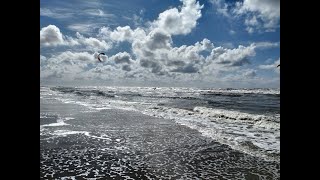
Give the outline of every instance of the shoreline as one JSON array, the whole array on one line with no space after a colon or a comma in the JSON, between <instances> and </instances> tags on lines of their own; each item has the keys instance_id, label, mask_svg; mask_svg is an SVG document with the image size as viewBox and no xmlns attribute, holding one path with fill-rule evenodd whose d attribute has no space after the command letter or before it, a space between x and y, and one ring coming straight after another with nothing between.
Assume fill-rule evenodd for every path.
<instances>
[{"instance_id":1,"label":"shoreline","mask_svg":"<svg viewBox=\"0 0 320 180\"><path fill-rule=\"evenodd\" d=\"M244 179L262 177L274 179L280 178L280 163L276 162L268 162L261 159L232 149L226 145L221 144L209 138L204 137L197 131L178 124L170 120L162 119L144 115L136 112L129 112L121 110L105 110L94 112L81 112L84 108L77 105L58 103L53 110L63 114L73 114L73 119L67 120L68 126L45 127L45 129L51 132L77 132L63 136L47 135L52 138L40 141L40 157L41 161L40 170L40 174L41 178L46 178L53 173L52 178L69 176L98 178L103 177L116 178L131 177L135 179L148 178L162 178L166 179L177 178L224 178L228 179L238 177L243 177ZM42 106L51 106L49 105L42 104ZM95 137L101 137L106 139L97 138Z\"/></svg>"}]
</instances>

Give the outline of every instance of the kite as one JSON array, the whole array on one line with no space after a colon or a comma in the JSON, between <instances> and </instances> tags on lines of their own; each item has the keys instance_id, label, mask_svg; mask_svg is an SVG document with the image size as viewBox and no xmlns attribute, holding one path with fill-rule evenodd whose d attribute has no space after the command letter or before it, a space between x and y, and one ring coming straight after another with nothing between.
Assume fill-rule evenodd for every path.
<instances>
[{"instance_id":1,"label":"kite","mask_svg":"<svg viewBox=\"0 0 320 180\"><path fill-rule=\"evenodd\" d=\"M102 62L102 58L101 60L100 55L105 55L105 53L99 53L97 57L100 62Z\"/></svg>"}]
</instances>

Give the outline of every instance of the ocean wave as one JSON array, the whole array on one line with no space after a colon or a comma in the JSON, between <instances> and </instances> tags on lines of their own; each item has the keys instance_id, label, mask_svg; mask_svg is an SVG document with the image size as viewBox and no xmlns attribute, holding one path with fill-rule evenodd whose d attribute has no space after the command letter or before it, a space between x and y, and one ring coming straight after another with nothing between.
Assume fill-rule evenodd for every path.
<instances>
[{"instance_id":1,"label":"ocean wave","mask_svg":"<svg viewBox=\"0 0 320 180\"><path fill-rule=\"evenodd\" d=\"M99 96L111 98L114 98L115 96L112 91L109 93L102 91L94 89L87 90L85 89L81 89L70 87L51 87L53 88L49 88L54 91L58 91L64 93L74 94L80 96Z\"/></svg>"},{"instance_id":2,"label":"ocean wave","mask_svg":"<svg viewBox=\"0 0 320 180\"><path fill-rule=\"evenodd\" d=\"M202 93L222 95L223 93L227 93L231 95L236 95L234 96L241 94L257 94L276 95L280 95L280 89L261 88L249 89L244 88L242 89L237 89L228 88L224 89L213 89L201 90Z\"/></svg>"},{"instance_id":3,"label":"ocean wave","mask_svg":"<svg viewBox=\"0 0 320 180\"><path fill-rule=\"evenodd\" d=\"M279 117L243 113L236 111L231 111L218 109L214 109L202 107L197 107L192 111L182 109L165 107L152 107L142 113L149 115L167 119L171 119L182 125L189 127L198 131L205 136L216 140L221 143L226 144L235 149L256 156L262 157L268 160L279 160L279 156L276 155L280 153L280 124L275 119Z\"/></svg>"},{"instance_id":4,"label":"ocean wave","mask_svg":"<svg viewBox=\"0 0 320 180\"><path fill-rule=\"evenodd\" d=\"M272 115L268 116L264 115L259 115L246 113L232 110L218 109L209 108L205 107L196 107L192 110L195 112L197 112L201 114L201 116L217 118L229 119L234 120L239 120L258 121L264 121L279 122L280 120L280 115Z\"/></svg>"}]
</instances>

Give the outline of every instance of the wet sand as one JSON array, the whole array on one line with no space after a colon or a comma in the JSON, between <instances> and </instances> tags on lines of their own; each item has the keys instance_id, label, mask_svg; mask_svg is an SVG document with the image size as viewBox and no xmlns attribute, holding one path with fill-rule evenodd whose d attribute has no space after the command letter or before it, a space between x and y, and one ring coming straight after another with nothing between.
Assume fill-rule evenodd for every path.
<instances>
[{"instance_id":1,"label":"wet sand","mask_svg":"<svg viewBox=\"0 0 320 180\"><path fill-rule=\"evenodd\" d=\"M46 113L52 115L40 120L40 124L52 123L53 113L57 113L59 117L73 117L65 122L68 125L42 127L40 138L40 179L47 179L57 178L76 179L94 178L99 179L253 179L280 179L280 162L264 161L263 159L251 156L232 149L211 139L204 137L197 131L175 123L171 120L162 119L148 116L135 112L119 110L104 110L92 112L83 107L76 105L57 103L49 103L41 102L41 113Z\"/></svg>"}]
</instances>

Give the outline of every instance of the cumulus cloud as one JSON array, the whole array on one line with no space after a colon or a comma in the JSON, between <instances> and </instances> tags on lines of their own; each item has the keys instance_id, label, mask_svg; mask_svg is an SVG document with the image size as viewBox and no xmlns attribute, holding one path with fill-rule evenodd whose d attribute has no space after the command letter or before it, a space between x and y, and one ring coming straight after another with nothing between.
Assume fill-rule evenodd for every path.
<instances>
[{"instance_id":1,"label":"cumulus cloud","mask_svg":"<svg viewBox=\"0 0 320 180\"><path fill-rule=\"evenodd\" d=\"M252 78L256 76L256 70L250 69L246 69L248 70L244 70L244 72L242 74L243 77Z\"/></svg>"},{"instance_id":2,"label":"cumulus cloud","mask_svg":"<svg viewBox=\"0 0 320 180\"><path fill-rule=\"evenodd\" d=\"M44 47L57 46L70 46L79 45L79 41L78 43L77 40L70 37L66 36L63 35L58 27L54 25L49 25L45 27L43 27L40 31L40 46Z\"/></svg>"},{"instance_id":3,"label":"cumulus cloud","mask_svg":"<svg viewBox=\"0 0 320 180\"><path fill-rule=\"evenodd\" d=\"M60 30L57 26L53 25L48 25L47 27L43 27L40 31L40 46L44 47L57 46L67 46L71 47L72 46L81 45L85 46L88 50L107 50L111 48L111 43L108 43L103 40L101 40L92 37L86 38L84 36L77 32L76 34L76 38L73 38L68 36L64 36L60 31Z\"/></svg>"},{"instance_id":4,"label":"cumulus cloud","mask_svg":"<svg viewBox=\"0 0 320 180\"><path fill-rule=\"evenodd\" d=\"M141 28L139 28L139 27L133 30L128 26L121 27L119 26L114 30L113 31L108 27L104 27L100 28L98 36L99 37L103 39L111 40L115 42L120 42L127 41L131 42L134 40L142 40L146 35L145 31Z\"/></svg>"},{"instance_id":5,"label":"cumulus cloud","mask_svg":"<svg viewBox=\"0 0 320 180\"><path fill-rule=\"evenodd\" d=\"M200 6L199 2L196 2L196 0L179 0L183 2L182 8L180 10L176 8L172 8L165 11L159 14L158 19L156 20L151 23L152 29L157 28L158 28L172 35L184 34L183 35L190 33L192 29L196 26L197 22L197 21L201 16L201 10L203 7L203 5Z\"/></svg>"},{"instance_id":6,"label":"cumulus cloud","mask_svg":"<svg viewBox=\"0 0 320 180\"><path fill-rule=\"evenodd\" d=\"M47 27L43 27L40 31L40 45L47 46L52 46L63 45L64 43L64 41L62 33L61 34L60 29L53 25L48 25Z\"/></svg>"},{"instance_id":7,"label":"cumulus cloud","mask_svg":"<svg viewBox=\"0 0 320 180\"><path fill-rule=\"evenodd\" d=\"M74 79L77 75L78 74L82 72L91 64L95 62L93 55L86 52L81 52L75 53L70 51L66 51L59 54L46 59L46 66L41 67L40 76L43 78L61 78Z\"/></svg>"},{"instance_id":8,"label":"cumulus cloud","mask_svg":"<svg viewBox=\"0 0 320 180\"><path fill-rule=\"evenodd\" d=\"M127 64L131 64L132 62L132 60L130 54L126 52L122 52L118 53L115 55L111 57L110 56L110 60L112 60L117 64L122 64L126 63Z\"/></svg>"},{"instance_id":9,"label":"cumulus cloud","mask_svg":"<svg viewBox=\"0 0 320 180\"><path fill-rule=\"evenodd\" d=\"M246 47L241 45L238 46L238 48L230 49L225 48L221 47L217 47L213 49L212 50L210 54L206 59L209 62L213 62L216 64L221 64L227 66L242 66L245 64L249 64L249 57L255 56L255 50L256 46L254 44L250 44L252 45Z\"/></svg>"},{"instance_id":10,"label":"cumulus cloud","mask_svg":"<svg viewBox=\"0 0 320 180\"><path fill-rule=\"evenodd\" d=\"M197 67L201 60L204 60L204 57L200 54L202 51L206 51L210 52L213 47L213 45L207 38L200 42L197 42L193 45L188 46L184 45L179 47L173 47L172 43L172 39L170 35L166 32L159 29L155 29L154 31L150 32L146 38L142 41L137 41L133 42L132 46L132 50L135 55L139 61L141 66L150 69L152 73L160 75L170 75L169 72L192 73L197 72Z\"/></svg>"},{"instance_id":11,"label":"cumulus cloud","mask_svg":"<svg viewBox=\"0 0 320 180\"><path fill-rule=\"evenodd\" d=\"M87 46L87 48L94 50L107 50L111 48L111 44L106 43L104 40L99 40L96 38L91 37L87 38L84 37L84 36L77 32L76 34L77 38L77 40L76 41L83 45Z\"/></svg>"}]
</instances>

